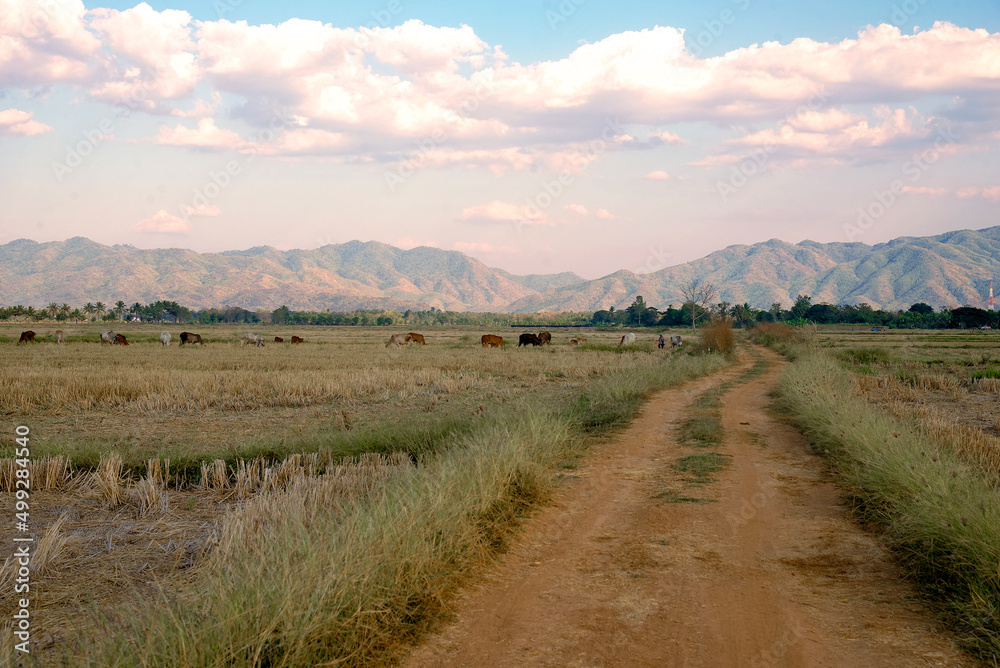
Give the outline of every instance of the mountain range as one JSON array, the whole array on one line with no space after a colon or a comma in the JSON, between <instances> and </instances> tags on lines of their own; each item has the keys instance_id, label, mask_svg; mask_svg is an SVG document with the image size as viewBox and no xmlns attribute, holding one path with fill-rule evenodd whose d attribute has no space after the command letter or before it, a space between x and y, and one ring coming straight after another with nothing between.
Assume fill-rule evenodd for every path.
<instances>
[{"instance_id":1,"label":"mountain range","mask_svg":"<svg viewBox=\"0 0 1000 668\"><path fill-rule=\"evenodd\" d=\"M1000 226L977 230L963 230L925 237L901 237L882 244L801 242L794 244L774 239L751 245L733 245L691 262L640 275L624 270L590 281L572 273L517 275L492 267L459 252L426 247L404 250L380 243L354 241L307 250L282 251L268 246L218 253L201 253L180 249L141 249L127 245L106 246L82 237L44 244L21 238L0 246L0 304L44 306L51 302L81 305L86 302L153 302L164 298L192 308L231 306L270 310L286 304L291 310L429 309L511 312L580 311L628 307L638 294L659 309L682 303L680 287L694 279L711 282L720 289L718 300L766 308L776 301L790 307L798 295L810 295L813 303L869 303L873 308L904 309L917 302L953 307L967 304L983 307L990 282L1000 263Z\"/></svg>"}]
</instances>

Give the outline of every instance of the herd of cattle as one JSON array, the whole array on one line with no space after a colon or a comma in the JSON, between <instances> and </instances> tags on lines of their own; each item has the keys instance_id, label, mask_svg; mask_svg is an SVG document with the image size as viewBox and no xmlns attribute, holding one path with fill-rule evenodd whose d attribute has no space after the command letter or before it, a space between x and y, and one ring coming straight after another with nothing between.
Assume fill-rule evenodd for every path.
<instances>
[{"instance_id":1,"label":"herd of cattle","mask_svg":"<svg viewBox=\"0 0 1000 668\"><path fill-rule=\"evenodd\" d=\"M414 343L426 345L425 337L419 333L412 332L405 334L393 334L385 347L399 347ZM540 346L551 343L552 339L550 332L540 332L539 334L529 333L521 333L517 346ZM101 344L130 345L124 335L110 331L102 331L100 335ZM241 345L249 344L259 348L264 346L264 338L260 333L248 332L241 336ZM486 334L481 337L482 347L504 347L504 339L499 335ZM187 344L204 344L201 335L183 331L180 335L180 346ZM618 346L622 347L634 344L637 336L630 332L622 336ZM21 333L19 343L33 343L36 335L34 331L29 330ZM162 331L160 335L160 341L163 346L169 346L172 339L170 332ZM66 336L63 330L56 330L53 336L56 343L62 345ZM681 335L674 335L670 337L671 348L682 345ZM586 343L586 338L578 337L570 339L569 343L574 346ZM305 342L303 338L293 335L290 340L293 345ZM274 336L273 343L284 343L283 337Z\"/></svg>"}]
</instances>

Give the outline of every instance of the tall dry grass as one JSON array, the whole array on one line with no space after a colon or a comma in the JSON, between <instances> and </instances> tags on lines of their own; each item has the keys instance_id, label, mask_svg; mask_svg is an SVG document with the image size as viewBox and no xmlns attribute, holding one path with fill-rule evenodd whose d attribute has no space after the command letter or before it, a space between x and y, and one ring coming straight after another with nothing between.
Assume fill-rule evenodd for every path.
<instances>
[{"instance_id":1,"label":"tall dry grass","mask_svg":"<svg viewBox=\"0 0 1000 668\"><path fill-rule=\"evenodd\" d=\"M548 496L557 463L582 451L585 432L619 425L632 416L651 391L724 367L729 361L719 356L677 356L595 379L583 387L575 400L518 403L502 413L476 416L473 429L442 437L446 441L412 465L407 455L389 459L374 456L319 475L297 475L286 488L270 487L228 514L207 559L199 566L195 584L126 614L126 623L115 620L98 641L80 641L80 655L71 661L94 665L267 665L271 666L380 665L391 662L400 650L440 619L457 587L506 545L520 516ZM230 493L241 474L220 465L207 466L205 480L213 492ZM318 471L322 466L299 459L296 471ZM247 462L245 480L266 480Z\"/></svg>"},{"instance_id":2,"label":"tall dry grass","mask_svg":"<svg viewBox=\"0 0 1000 668\"><path fill-rule=\"evenodd\" d=\"M780 385L782 402L823 453L830 457L866 519L885 526L904 563L935 600L944 602L968 645L985 657L1000 658L1000 612L995 593L1000 590L1000 501L996 479L958 454L947 439L940 440L911 422L899 420L878 410L855 393L852 378L827 356L813 353L801 356L788 370Z\"/></svg>"}]
</instances>

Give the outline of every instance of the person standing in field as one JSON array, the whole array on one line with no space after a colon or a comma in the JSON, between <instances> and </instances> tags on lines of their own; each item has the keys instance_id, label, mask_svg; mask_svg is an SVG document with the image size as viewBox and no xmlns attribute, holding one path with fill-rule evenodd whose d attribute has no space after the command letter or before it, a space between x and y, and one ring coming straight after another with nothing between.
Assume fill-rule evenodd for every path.
<instances>
[{"instance_id":1,"label":"person standing in field","mask_svg":"<svg viewBox=\"0 0 1000 668\"><path fill-rule=\"evenodd\" d=\"M665 347L665 339L662 333L661 333L658 338L658 348L662 349L663 348Z\"/></svg>"}]
</instances>

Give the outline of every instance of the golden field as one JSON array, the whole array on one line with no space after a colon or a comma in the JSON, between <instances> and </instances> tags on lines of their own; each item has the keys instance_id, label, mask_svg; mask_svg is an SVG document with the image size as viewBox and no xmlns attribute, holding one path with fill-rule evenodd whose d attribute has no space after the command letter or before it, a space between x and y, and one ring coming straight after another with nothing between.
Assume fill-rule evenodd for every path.
<instances>
[{"instance_id":1,"label":"golden field","mask_svg":"<svg viewBox=\"0 0 1000 668\"><path fill-rule=\"evenodd\" d=\"M55 663L101 637L93 657L70 660L82 664L169 662L245 662L219 653L171 658L133 646L136 636L121 627L152 613L142 603L164 597L154 610L171 609L201 634L204 600L188 598L191 592L225 589L236 563L250 568L286 558L273 552L293 526L339 526L353 516L367 528L342 540L345 553L371 555L356 568L385 569L372 544L411 545L415 553L383 559L420 563L446 589L478 562L500 548L517 515L509 511L537 501L562 465L570 465L586 438L627 421L651 389L722 368L725 358L657 351L654 332L642 334L629 350L615 349L622 332L554 329L552 346L516 348L518 330L492 332L455 328L422 330L428 344L386 349L389 336L402 328L309 328L125 325L112 329L127 336L130 346L100 345L98 325L63 325L68 340L60 347L50 339L56 325L34 324L36 344L15 343L26 325L0 324L0 404L6 434L0 454L0 486L9 492L14 478L14 428L22 424L30 429L33 486L30 515L38 543L32 563L39 648ZM358 639L350 634L326 653L391 653L401 628L389 622ZM373 522L369 498L405 494L407 507L430 509L406 521ZM337 584L339 596L373 595L366 570ZM418 594L403 587L381 604L413 607L416 600L438 601L442 591ZM333 576L327 547L307 558L317 582ZM444 557L424 540L453 532L459 556ZM13 609L10 560L0 571L0 609ZM309 665L316 655L292 643L285 665ZM502 349L482 349L479 339L483 333L501 334L509 344ZM238 342L244 331L260 332L268 343L260 349ZM179 347L180 331L200 333L207 345ZM406 618L431 620L441 611L419 604ZM270 343L276 334L288 341L293 333L306 339L302 345ZM147 619L148 624L176 630L178 621ZM13 515L13 496L6 493L0 511ZM444 528L426 520L441 514L451 517ZM170 330L173 344L163 348L158 333ZM173 630L162 638L163 647L176 647ZM570 337L586 336L588 345L573 348ZM14 528L4 527L0 541L11 543ZM258 573L246 577L266 588L267 577ZM248 644L272 642L249 631ZM384 533L405 530L410 538L387 538ZM387 514L400 511L397 502L384 501Z\"/></svg>"}]
</instances>

